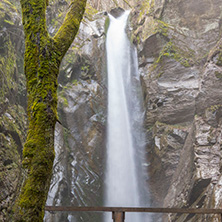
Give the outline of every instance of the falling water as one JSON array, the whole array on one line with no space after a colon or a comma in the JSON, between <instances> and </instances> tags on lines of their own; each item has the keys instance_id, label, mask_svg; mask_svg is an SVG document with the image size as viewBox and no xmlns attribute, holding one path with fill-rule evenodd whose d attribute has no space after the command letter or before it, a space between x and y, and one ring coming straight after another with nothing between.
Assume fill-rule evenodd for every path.
<instances>
[{"instance_id":1,"label":"falling water","mask_svg":"<svg viewBox=\"0 0 222 222\"><path fill-rule=\"evenodd\" d=\"M111 15L109 15L110 21L106 42L108 74L108 125L107 148L106 186L105 201L105 206L126 207L136 207L141 206L140 193L140 185L138 182L142 178L138 176L138 172L142 173L142 168L138 169L139 165L135 162L141 151L140 147L144 145L144 139L141 125L143 113L142 114L141 104L138 97L141 91L135 86L139 81L135 56L135 51L133 51L129 40L126 33L126 27L129 11L126 11L122 16L115 18ZM143 220L139 213L126 213L126 222L142 222ZM105 217L105 222L112 221L111 216L110 215Z\"/></svg>"}]
</instances>

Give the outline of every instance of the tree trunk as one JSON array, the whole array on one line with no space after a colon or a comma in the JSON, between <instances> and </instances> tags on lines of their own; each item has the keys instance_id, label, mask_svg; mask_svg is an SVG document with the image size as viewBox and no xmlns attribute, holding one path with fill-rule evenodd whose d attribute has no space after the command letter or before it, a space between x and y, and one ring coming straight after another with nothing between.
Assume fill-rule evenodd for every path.
<instances>
[{"instance_id":1,"label":"tree trunk","mask_svg":"<svg viewBox=\"0 0 222 222\"><path fill-rule=\"evenodd\" d=\"M54 38L49 37L46 27L46 0L21 0L23 19L23 23L25 35L25 55L24 62L27 86L28 100L28 117L29 123L27 139L23 151L23 165L27 170L27 178L23 186L15 207L14 221L32 222L43 221L45 204L47 197L52 171L54 156L54 134L55 124L57 120L57 79L59 71L59 66L62 59L74 39L77 32L85 10L86 0L72 0L70 7L62 26L57 33Z\"/></svg>"}]
</instances>

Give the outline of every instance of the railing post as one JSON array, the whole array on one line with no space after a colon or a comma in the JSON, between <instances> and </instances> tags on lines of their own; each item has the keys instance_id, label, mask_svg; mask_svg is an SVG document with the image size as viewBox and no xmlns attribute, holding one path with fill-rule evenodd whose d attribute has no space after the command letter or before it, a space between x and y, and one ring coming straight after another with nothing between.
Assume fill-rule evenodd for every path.
<instances>
[{"instance_id":1,"label":"railing post","mask_svg":"<svg viewBox=\"0 0 222 222\"><path fill-rule=\"evenodd\" d=\"M113 211L112 214L112 216L113 222L124 222L125 218L125 212L117 212Z\"/></svg>"}]
</instances>

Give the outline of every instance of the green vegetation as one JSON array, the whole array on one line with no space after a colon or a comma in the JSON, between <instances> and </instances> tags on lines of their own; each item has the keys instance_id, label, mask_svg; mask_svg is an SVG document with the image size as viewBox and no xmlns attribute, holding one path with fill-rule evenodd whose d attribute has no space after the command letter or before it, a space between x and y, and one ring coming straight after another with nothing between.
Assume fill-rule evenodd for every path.
<instances>
[{"instance_id":1,"label":"green vegetation","mask_svg":"<svg viewBox=\"0 0 222 222\"><path fill-rule=\"evenodd\" d=\"M17 42L21 42L22 36L17 37L18 33L21 35L21 31L18 23L20 19L18 12L15 6L17 4L11 0L2 0L0 3L0 148L0 189L5 192L0 192L1 206L0 220L7 221L11 221L10 216L12 209L12 205L18 195L23 177L22 173L21 164L22 146L25 140L26 134L25 126L26 120L25 110L18 104L21 104L20 97L22 91L24 93L25 87L21 84L21 80L25 76L21 74L19 66L23 64L18 48L15 48Z\"/></svg>"},{"instance_id":2,"label":"green vegetation","mask_svg":"<svg viewBox=\"0 0 222 222\"><path fill-rule=\"evenodd\" d=\"M110 21L108 16L105 21L105 33L107 33L109 27Z\"/></svg>"},{"instance_id":3,"label":"green vegetation","mask_svg":"<svg viewBox=\"0 0 222 222\"><path fill-rule=\"evenodd\" d=\"M93 20L93 17L97 12L98 14L98 10L94 8L89 4L86 4L85 16L91 21Z\"/></svg>"},{"instance_id":4,"label":"green vegetation","mask_svg":"<svg viewBox=\"0 0 222 222\"><path fill-rule=\"evenodd\" d=\"M23 17L23 24L25 35L25 43L26 47L24 63L27 84L28 98L28 117L29 123L27 139L23 151L23 165L27 170L27 178L23 186L15 208L15 216L14 220L18 222L34 222L43 221L44 213L44 209L51 178L54 155L54 130L57 119L57 79L59 71L59 66L63 57L77 34L80 23L82 19L86 4L86 0L72 0L68 12L62 25L53 38L49 37L46 27L46 0L21 0L21 4Z\"/></svg>"},{"instance_id":5,"label":"green vegetation","mask_svg":"<svg viewBox=\"0 0 222 222\"><path fill-rule=\"evenodd\" d=\"M218 57L216 64L216 65L221 66L222 66L222 51L220 51Z\"/></svg>"},{"instance_id":6,"label":"green vegetation","mask_svg":"<svg viewBox=\"0 0 222 222\"><path fill-rule=\"evenodd\" d=\"M17 52L15 51L11 36L12 36L11 32L8 31L12 28L13 28L14 22L18 20L17 19L15 15L13 14L17 12L17 11L14 5L12 5L9 1L5 0L3 0L0 4L0 29L5 31L1 31L0 36L0 55L1 53L0 60L0 80L1 84L0 91L0 105L4 102L3 100L11 94L11 89L16 90L15 84L16 76L16 54Z\"/></svg>"},{"instance_id":7,"label":"green vegetation","mask_svg":"<svg viewBox=\"0 0 222 222\"><path fill-rule=\"evenodd\" d=\"M5 46L4 44L1 48L0 46L0 50L3 50L3 53L4 55L0 57L0 79L2 86L0 90L0 97L2 100L7 92L8 94L13 87L14 80L13 82L14 68L14 64L16 59L15 56L14 49L13 47L10 39L5 39ZM4 101L0 101L1 104Z\"/></svg>"},{"instance_id":8,"label":"green vegetation","mask_svg":"<svg viewBox=\"0 0 222 222\"><path fill-rule=\"evenodd\" d=\"M159 140L159 146L161 146L157 148L155 152L160 154L162 151L162 149L166 148L169 144L169 136L174 136L179 131L181 131L185 133L188 130L186 126L184 124L184 126L179 124L171 125L167 124L157 121L156 121L154 126L149 130L152 131L153 139L157 136ZM179 146L175 146L171 148L177 149L181 147Z\"/></svg>"},{"instance_id":9,"label":"green vegetation","mask_svg":"<svg viewBox=\"0 0 222 222\"><path fill-rule=\"evenodd\" d=\"M214 75L215 73L215 75L218 79L222 80L222 72L216 71L215 71Z\"/></svg>"},{"instance_id":10,"label":"green vegetation","mask_svg":"<svg viewBox=\"0 0 222 222\"><path fill-rule=\"evenodd\" d=\"M16 7L9 1L7 0L2 0L2 2L0 2L0 18L3 18L5 14L10 14L14 11L17 11Z\"/></svg>"},{"instance_id":11,"label":"green vegetation","mask_svg":"<svg viewBox=\"0 0 222 222\"><path fill-rule=\"evenodd\" d=\"M159 56L157 59L155 63L157 63L161 62L161 61L164 56L167 57L171 58L177 61L182 65L185 67L189 67L193 65L194 63L193 59L194 55L194 52L191 50L190 49L186 51L184 49L180 48L173 43L173 41L170 41L166 43L161 52L160 51ZM170 27L171 29L170 25L160 20L158 20L158 24L156 27L156 32L166 37L168 37L168 31Z\"/></svg>"},{"instance_id":12,"label":"green vegetation","mask_svg":"<svg viewBox=\"0 0 222 222\"><path fill-rule=\"evenodd\" d=\"M10 217L12 205L6 205L10 203L18 196L19 190L21 186L23 175L22 177L21 163L22 145L25 140L25 129L24 125L25 121L25 112L23 108L19 105L1 104L1 109L8 109L3 115L0 115L0 147L1 145L0 154L0 177L1 189L5 190L0 195L1 200L5 200L6 204L2 202L3 210L1 216L4 216L6 219L6 221L11 221ZM5 205L6 209L3 209Z\"/></svg>"},{"instance_id":13,"label":"green vegetation","mask_svg":"<svg viewBox=\"0 0 222 222\"><path fill-rule=\"evenodd\" d=\"M218 104L219 105L213 105L206 109L209 110L210 112L214 112L219 111L217 110L222 108L222 105Z\"/></svg>"},{"instance_id":14,"label":"green vegetation","mask_svg":"<svg viewBox=\"0 0 222 222\"><path fill-rule=\"evenodd\" d=\"M160 33L164 36L168 37L168 30L170 27L170 25L160 20L157 20L158 25L155 27L155 32Z\"/></svg>"},{"instance_id":15,"label":"green vegetation","mask_svg":"<svg viewBox=\"0 0 222 222\"><path fill-rule=\"evenodd\" d=\"M154 9L155 0L151 0L151 2L149 1L142 1L141 5L140 3L140 8L139 12L140 11L138 19L138 21L142 19L143 16L144 18L144 15L151 15L149 14L153 13Z\"/></svg>"},{"instance_id":16,"label":"green vegetation","mask_svg":"<svg viewBox=\"0 0 222 222\"><path fill-rule=\"evenodd\" d=\"M159 54L159 56L154 63L152 67L152 70L156 69L157 65L162 62L162 61L164 57L168 57L177 61L182 65L185 67L190 67L193 65L194 61L192 60L193 54L193 52L190 52L190 54L187 52L174 45L173 42L169 41L163 48ZM157 78L161 77L162 73L160 69L159 75L158 73Z\"/></svg>"}]
</instances>

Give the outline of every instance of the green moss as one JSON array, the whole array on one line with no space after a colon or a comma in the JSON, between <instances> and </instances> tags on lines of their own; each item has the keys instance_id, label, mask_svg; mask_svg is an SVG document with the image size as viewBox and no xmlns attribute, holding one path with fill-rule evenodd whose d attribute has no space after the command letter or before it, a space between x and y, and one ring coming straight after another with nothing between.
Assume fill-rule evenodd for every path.
<instances>
[{"instance_id":1,"label":"green moss","mask_svg":"<svg viewBox=\"0 0 222 222\"><path fill-rule=\"evenodd\" d=\"M78 85L78 83L79 83L77 79L74 79L72 82L73 85Z\"/></svg>"},{"instance_id":2,"label":"green moss","mask_svg":"<svg viewBox=\"0 0 222 222\"><path fill-rule=\"evenodd\" d=\"M173 43L169 41L163 48L159 54L159 57L156 59L155 64L157 64L161 62L164 56L165 57L169 57L177 61L182 65L185 67L189 67L193 65L192 54L189 54L183 50L178 47L176 47Z\"/></svg>"},{"instance_id":3,"label":"green moss","mask_svg":"<svg viewBox=\"0 0 222 222\"><path fill-rule=\"evenodd\" d=\"M213 105L208 108L209 111L213 112L217 111L217 110L222 108L222 105L218 104L219 105Z\"/></svg>"},{"instance_id":4,"label":"green moss","mask_svg":"<svg viewBox=\"0 0 222 222\"><path fill-rule=\"evenodd\" d=\"M214 73L215 75L218 79L222 80L222 72L216 71Z\"/></svg>"},{"instance_id":5,"label":"green moss","mask_svg":"<svg viewBox=\"0 0 222 222\"><path fill-rule=\"evenodd\" d=\"M56 34L53 39L55 44L60 52L61 60L73 41L78 31L79 26L81 21L83 17L83 14L85 10L86 4L86 0L82 0L80 1L72 1L72 3L69 11L66 16L62 26L60 28Z\"/></svg>"},{"instance_id":6,"label":"green moss","mask_svg":"<svg viewBox=\"0 0 222 222\"><path fill-rule=\"evenodd\" d=\"M4 22L10 25L14 25L14 22L6 19L5 18Z\"/></svg>"},{"instance_id":7,"label":"green moss","mask_svg":"<svg viewBox=\"0 0 222 222\"><path fill-rule=\"evenodd\" d=\"M25 140L26 133L25 132L25 112L23 108L19 106L15 105L9 105L7 108L7 112L0 116L0 127L1 131L0 136L0 157L4 157L4 162L0 160L0 179L1 189L3 189L5 194L8 195L6 199L4 199L5 197L0 194L2 202L1 206L6 209L5 214L6 220L2 221L13 221L9 217L11 213L11 208L14 202L13 200L18 196L19 189L20 189L23 178L21 167L21 161L22 145ZM8 162L5 165L5 159Z\"/></svg>"},{"instance_id":8,"label":"green moss","mask_svg":"<svg viewBox=\"0 0 222 222\"><path fill-rule=\"evenodd\" d=\"M6 95L10 93L10 90L14 88L14 72L16 61L16 59L13 46L10 39L6 39L5 42L4 46L2 46L4 51L0 57L0 79L1 83L0 94L0 103L2 103Z\"/></svg>"},{"instance_id":9,"label":"green moss","mask_svg":"<svg viewBox=\"0 0 222 222\"><path fill-rule=\"evenodd\" d=\"M116 6L117 7L119 7L119 5L117 1L118 0L112 0Z\"/></svg>"},{"instance_id":10,"label":"green moss","mask_svg":"<svg viewBox=\"0 0 222 222\"><path fill-rule=\"evenodd\" d=\"M164 22L160 20L157 21L158 25L156 27L155 31L162 34L164 36L168 36L168 30L170 27L170 25L169 24Z\"/></svg>"},{"instance_id":11,"label":"green moss","mask_svg":"<svg viewBox=\"0 0 222 222\"><path fill-rule=\"evenodd\" d=\"M10 13L16 11L17 11L17 9L14 4L13 5L10 1L6 0L1 0L0 5L0 10L3 9L6 13Z\"/></svg>"},{"instance_id":12,"label":"green moss","mask_svg":"<svg viewBox=\"0 0 222 222\"><path fill-rule=\"evenodd\" d=\"M98 10L94 8L88 3L86 5L85 16L91 21L93 21L93 18L96 13L98 13Z\"/></svg>"},{"instance_id":13,"label":"green moss","mask_svg":"<svg viewBox=\"0 0 222 222\"><path fill-rule=\"evenodd\" d=\"M86 0L79 1L73 0L63 24L54 38L49 38L46 28L46 20L45 16L46 4L46 0L21 0L22 11L23 15L23 24L25 35L25 43L26 47L25 56L25 71L27 84L28 98L28 112L29 128L27 137L23 152L23 165L27 170L27 178L24 184L15 209L15 221L24 222L43 222L44 209L51 178L54 155L54 134L55 124L57 120L57 79L59 71L59 66L63 57L71 44L78 30L85 8Z\"/></svg>"},{"instance_id":14,"label":"green moss","mask_svg":"<svg viewBox=\"0 0 222 222\"><path fill-rule=\"evenodd\" d=\"M68 101L65 95L64 91L61 91L59 94L59 96L61 100L59 103L61 109L63 106L68 107Z\"/></svg>"},{"instance_id":15,"label":"green moss","mask_svg":"<svg viewBox=\"0 0 222 222\"><path fill-rule=\"evenodd\" d=\"M187 131L187 126L178 124L172 125L171 125L157 121L156 121L154 126L153 127L153 137L155 137L158 133L158 135L162 135L166 136L171 134L175 132L173 131L176 130Z\"/></svg>"},{"instance_id":16,"label":"green moss","mask_svg":"<svg viewBox=\"0 0 222 222\"><path fill-rule=\"evenodd\" d=\"M68 102L67 98L64 98L64 104L63 102L64 106L68 107Z\"/></svg>"},{"instance_id":17,"label":"green moss","mask_svg":"<svg viewBox=\"0 0 222 222\"><path fill-rule=\"evenodd\" d=\"M130 4L127 0L123 0L131 9L132 7Z\"/></svg>"},{"instance_id":18,"label":"green moss","mask_svg":"<svg viewBox=\"0 0 222 222\"><path fill-rule=\"evenodd\" d=\"M152 1L142 1L142 3L140 5L140 10L139 8L140 13L139 14L138 21L140 21L144 16L145 15L151 15L149 14L153 13L154 9L155 0L150 0Z\"/></svg>"},{"instance_id":19,"label":"green moss","mask_svg":"<svg viewBox=\"0 0 222 222\"><path fill-rule=\"evenodd\" d=\"M164 71L159 71L159 72L156 77L157 79L161 77L164 73Z\"/></svg>"},{"instance_id":20,"label":"green moss","mask_svg":"<svg viewBox=\"0 0 222 222\"><path fill-rule=\"evenodd\" d=\"M146 39L150 34L150 33L154 34L158 34L162 36L161 38L163 38L167 41L168 41L163 47L159 54L154 63L150 68L150 72L154 71L157 68L163 69L158 65L163 62L164 58L169 58L173 59L178 62L185 67L191 67L195 62L195 55L194 51L188 48L181 48L176 45L173 41L169 39L169 35L168 34L170 29L174 30L174 28L169 24L164 22L160 20L156 20L152 21L151 17L148 23L152 22L153 29L150 32L146 34ZM158 70L158 73L156 77L159 78L162 76L163 72L162 70ZM145 31L143 29L142 32L139 36L144 36ZM139 40L141 38L137 36ZM162 67L164 66L162 63Z\"/></svg>"},{"instance_id":21,"label":"green moss","mask_svg":"<svg viewBox=\"0 0 222 222\"><path fill-rule=\"evenodd\" d=\"M222 66L222 52L220 52L217 60L216 65L221 66Z\"/></svg>"},{"instance_id":22,"label":"green moss","mask_svg":"<svg viewBox=\"0 0 222 222\"><path fill-rule=\"evenodd\" d=\"M108 29L110 24L110 20L108 16L105 21L105 33L107 34Z\"/></svg>"}]
</instances>

